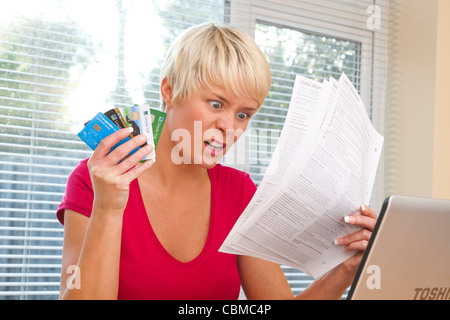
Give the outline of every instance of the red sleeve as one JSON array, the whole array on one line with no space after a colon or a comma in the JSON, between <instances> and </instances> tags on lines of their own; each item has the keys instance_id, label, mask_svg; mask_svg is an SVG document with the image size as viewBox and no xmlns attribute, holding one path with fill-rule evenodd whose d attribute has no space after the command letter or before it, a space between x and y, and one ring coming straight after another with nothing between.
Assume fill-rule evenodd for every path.
<instances>
[{"instance_id":1,"label":"red sleeve","mask_svg":"<svg viewBox=\"0 0 450 320\"><path fill-rule=\"evenodd\" d=\"M76 168L72 172L68 178L65 194L64 195L62 201L58 207L56 215L60 223L64 224L64 210L69 209L89 217L91 215L93 199L94 195L89 173L87 166L87 159L80 162Z\"/></svg>"}]
</instances>

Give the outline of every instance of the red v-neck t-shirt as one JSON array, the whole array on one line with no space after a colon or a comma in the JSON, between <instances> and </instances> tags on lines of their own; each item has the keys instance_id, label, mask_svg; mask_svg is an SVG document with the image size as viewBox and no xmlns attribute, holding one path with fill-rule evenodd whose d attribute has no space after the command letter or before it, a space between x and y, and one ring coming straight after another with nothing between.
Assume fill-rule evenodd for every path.
<instances>
[{"instance_id":1,"label":"red v-neck t-shirt","mask_svg":"<svg viewBox=\"0 0 450 320\"><path fill-rule=\"evenodd\" d=\"M240 291L240 279L236 262L236 255L218 252L218 250L240 215L250 201L256 190L255 185L246 173L219 164L208 170L211 184L211 214L209 230L206 242L203 249L197 257L186 263L181 262L169 254L159 241L150 224L145 208L137 179L131 183L128 203L124 212L122 232L118 299L237 299ZM92 211L93 191L86 159L80 162L69 177L65 194L62 201L57 210L57 218L64 224L64 210L69 209L89 217Z\"/></svg>"}]
</instances>

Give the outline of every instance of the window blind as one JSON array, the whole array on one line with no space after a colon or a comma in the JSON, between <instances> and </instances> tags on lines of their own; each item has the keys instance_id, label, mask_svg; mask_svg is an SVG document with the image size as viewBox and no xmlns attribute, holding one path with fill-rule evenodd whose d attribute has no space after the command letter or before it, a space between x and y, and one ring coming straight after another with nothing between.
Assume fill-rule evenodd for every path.
<instances>
[{"instance_id":1,"label":"window blind","mask_svg":"<svg viewBox=\"0 0 450 320\"><path fill-rule=\"evenodd\" d=\"M55 211L64 193L67 176L80 160L92 153L76 136L83 123L97 112L106 109L109 104L117 106L147 102L154 108L159 108L159 69L167 47L179 32L192 25L212 20L232 24L252 34L269 60L273 77L271 91L258 115L253 119L246 138L241 140L249 146L249 152L231 164L248 171L256 184L260 181L276 144L287 110L295 74L299 73L319 80L346 71L361 93L374 123L382 131L383 106L382 102L384 71L382 67L384 60L387 5L381 1L317 1L183 0L155 1L135 0L99 1L71 0L38 2L30 0L17 0L0 12L0 299L57 299L59 291L63 229L55 217ZM312 280L296 270L282 267L296 295ZM370 29L368 8L374 4L380 11L380 28ZM378 182L378 189L382 191L382 182ZM98 12L104 13L99 20Z\"/></svg>"},{"instance_id":2,"label":"window blind","mask_svg":"<svg viewBox=\"0 0 450 320\"><path fill-rule=\"evenodd\" d=\"M247 142L241 141L237 143L246 143L250 150L247 167L254 181L258 183L262 178L281 131L289 104L295 75L300 74L318 81L333 77L337 80L344 71L360 93L372 122L381 135L384 131L384 100L386 69L387 14L388 10L388 1L325 0L279 1L242 0L231 3L231 23L238 26L254 35L256 41L266 55L271 67L272 77L272 87L261 110L253 119ZM311 283L313 279L294 269L282 266L293 291L297 294ZM383 188L383 159L381 159L373 192L371 206L378 211L384 197Z\"/></svg>"},{"instance_id":3,"label":"window blind","mask_svg":"<svg viewBox=\"0 0 450 320\"><path fill-rule=\"evenodd\" d=\"M63 195L67 176L80 158L89 156L87 150L75 137L72 131L73 123L67 113L67 107L64 102L76 85L76 80L71 77L71 69L77 66L83 66L88 62L91 49L88 37L83 38L79 29L69 24L63 24L36 19L22 18L10 16L9 22L3 20L0 29L0 190L0 297L7 299L48 298L58 297L63 231L61 226L55 219L55 210Z\"/></svg>"}]
</instances>

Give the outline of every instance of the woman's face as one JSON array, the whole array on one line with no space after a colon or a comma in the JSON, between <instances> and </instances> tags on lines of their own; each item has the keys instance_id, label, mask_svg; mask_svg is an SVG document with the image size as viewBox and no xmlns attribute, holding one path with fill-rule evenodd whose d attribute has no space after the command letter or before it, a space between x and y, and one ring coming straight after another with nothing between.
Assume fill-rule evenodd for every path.
<instances>
[{"instance_id":1,"label":"woman's face","mask_svg":"<svg viewBox=\"0 0 450 320\"><path fill-rule=\"evenodd\" d=\"M165 99L167 104L167 125L173 142L172 159L174 163L183 163L198 164L208 168L213 167L242 134L245 130L251 117L257 112L258 106L257 100L252 98L239 97L226 91L219 86L211 88L207 87L200 90L198 94L191 94L182 102L174 103L170 100Z\"/></svg>"}]
</instances>

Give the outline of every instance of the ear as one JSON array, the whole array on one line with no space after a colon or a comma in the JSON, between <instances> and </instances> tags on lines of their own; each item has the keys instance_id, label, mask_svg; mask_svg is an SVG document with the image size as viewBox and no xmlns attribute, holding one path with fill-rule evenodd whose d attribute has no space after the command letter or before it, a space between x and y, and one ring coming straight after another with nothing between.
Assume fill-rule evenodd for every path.
<instances>
[{"instance_id":1,"label":"ear","mask_svg":"<svg viewBox=\"0 0 450 320\"><path fill-rule=\"evenodd\" d=\"M164 78L161 83L160 89L161 91L161 95L166 104L166 108L171 108L172 106L172 100L173 94L172 89L167 79L168 78Z\"/></svg>"}]
</instances>

